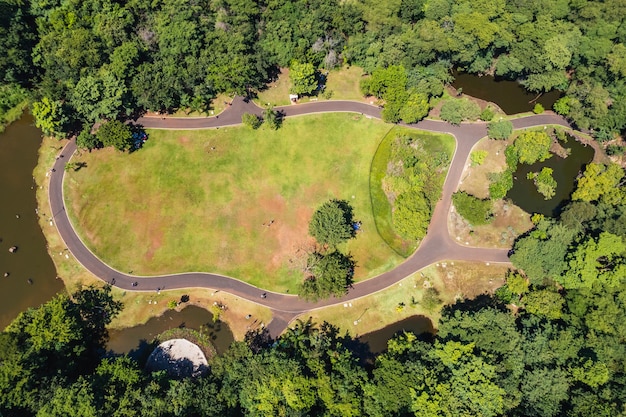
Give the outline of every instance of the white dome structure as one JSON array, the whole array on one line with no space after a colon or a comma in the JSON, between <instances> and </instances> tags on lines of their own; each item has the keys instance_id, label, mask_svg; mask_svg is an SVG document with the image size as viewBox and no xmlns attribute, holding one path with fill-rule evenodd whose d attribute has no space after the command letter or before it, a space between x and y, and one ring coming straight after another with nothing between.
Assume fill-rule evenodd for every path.
<instances>
[{"instance_id":1,"label":"white dome structure","mask_svg":"<svg viewBox=\"0 0 626 417\"><path fill-rule=\"evenodd\" d=\"M196 377L201 375L208 370L208 362L203 352L196 344L192 343L185 339L171 339L160 344L151 354L146 364L146 368L151 371L156 371L165 370L172 377L178 378L187 377Z\"/></svg>"}]
</instances>

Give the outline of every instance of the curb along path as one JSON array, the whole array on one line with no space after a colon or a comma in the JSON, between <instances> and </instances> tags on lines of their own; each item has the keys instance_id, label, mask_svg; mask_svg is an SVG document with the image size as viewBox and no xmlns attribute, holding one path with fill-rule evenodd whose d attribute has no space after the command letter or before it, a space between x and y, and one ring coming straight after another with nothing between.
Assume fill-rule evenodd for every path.
<instances>
[{"instance_id":1,"label":"curb along path","mask_svg":"<svg viewBox=\"0 0 626 417\"><path fill-rule=\"evenodd\" d=\"M467 247L457 244L449 235L447 221L452 195L456 190L471 149L479 140L487 135L486 123L464 123L458 126L435 120L424 120L418 123L405 126L433 132L453 134L456 141L456 148L443 188L442 197L436 206L426 235L416 252L393 270L354 285L344 297L327 299L313 303L302 300L296 296L267 292L237 279L216 274L198 272L142 277L125 274L110 267L91 252L79 238L70 221L65 209L63 193L64 166L76 150L76 142L70 141L62 151L63 157L56 160L50 175L49 200L53 220L65 244L75 258L88 270L97 277L122 289L134 291L154 291L158 289L209 288L227 292L267 307L273 311L273 320L267 327L273 337L278 336L297 315L318 308L353 300L384 289L417 271L433 263L446 260L458 260L508 263L507 250ZM172 118L144 117L138 119L136 123L150 129L170 129L175 130L216 128L241 124L241 115L246 112L261 115L264 110L240 97L236 97L228 108L218 116L203 118ZM329 112L353 112L380 119L381 109L364 103L348 101L326 101L274 108L286 117ZM552 114L542 114L512 120L515 129L524 128L547 124L569 125L563 118ZM260 298L263 293L267 294L265 298Z\"/></svg>"}]
</instances>

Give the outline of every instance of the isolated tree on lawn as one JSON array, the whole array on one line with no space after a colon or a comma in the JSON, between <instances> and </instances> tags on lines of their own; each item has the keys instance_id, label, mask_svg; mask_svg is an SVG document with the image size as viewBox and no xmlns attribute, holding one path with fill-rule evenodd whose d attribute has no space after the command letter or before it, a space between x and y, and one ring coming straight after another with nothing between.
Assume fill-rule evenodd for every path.
<instances>
[{"instance_id":1,"label":"isolated tree on lawn","mask_svg":"<svg viewBox=\"0 0 626 417\"><path fill-rule=\"evenodd\" d=\"M352 208L346 201L334 200L330 200L316 210L309 224L309 234L315 238L320 244L335 247L339 244L353 237L355 233L353 226L353 217Z\"/></svg>"},{"instance_id":2,"label":"isolated tree on lawn","mask_svg":"<svg viewBox=\"0 0 626 417\"><path fill-rule=\"evenodd\" d=\"M322 298L326 298L332 295L339 297L345 294L352 281L353 272L355 264L351 257L337 251L324 255L317 253L313 253L309 258L308 262L310 266L309 270L311 275L305 279L301 286L300 295L306 299L315 300Z\"/></svg>"}]
</instances>

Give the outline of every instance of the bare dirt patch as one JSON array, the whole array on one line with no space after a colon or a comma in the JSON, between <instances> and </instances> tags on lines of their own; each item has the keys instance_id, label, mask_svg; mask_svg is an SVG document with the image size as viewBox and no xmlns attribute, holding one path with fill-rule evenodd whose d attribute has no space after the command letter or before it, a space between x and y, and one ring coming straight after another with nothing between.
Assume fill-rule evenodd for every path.
<instances>
[{"instance_id":1,"label":"bare dirt patch","mask_svg":"<svg viewBox=\"0 0 626 417\"><path fill-rule=\"evenodd\" d=\"M467 162L467 164L458 187L459 191L464 191L479 198L488 198L489 194L490 174L502 172L506 169L506 160L504 151L511 141L494 140L485 138L473 147L472 152L483 151L487 151L487 157L482 165L472 165L471 158Z\"/></svg>"},{"instance_id":2,"label":"bare dirt patch","mask_svg":"<svg viewBox=\"0 0 626 417\"><path fill-rule=\"evenodd\" d=\"M456 211L452 210L449 219L449 230L452 236L459 242L466 245L478 247L501 248L506 249L512 247L516 237L532 228L532 224L529 215L517 206L508 201L503 200L499 200L493 203L493 210L494 216L492 222L486 225L472 226L461 216Z\"/></svg>"}]
</instances>

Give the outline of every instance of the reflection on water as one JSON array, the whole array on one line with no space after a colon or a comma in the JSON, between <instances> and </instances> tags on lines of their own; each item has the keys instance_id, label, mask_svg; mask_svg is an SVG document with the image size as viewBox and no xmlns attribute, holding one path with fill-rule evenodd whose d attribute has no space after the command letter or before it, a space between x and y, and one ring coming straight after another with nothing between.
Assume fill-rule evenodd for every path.
<instances>
[{"instance_id":1,"label":"reflection on water","mask_svg":"<svg viewBox=\"0 0 626 417\"><path fill-rule=\"evenodd\" d=\"M167 330L178 327L185 327L208 334L218 353L224 353L234 340L233 336L228 326L223 322L213 323L213 315L205 309L195 306L189 306L178 312L171 309L161 316L150 319L146 324L119 330L109 330L110 339L107 348L115 353L128 353L132 351L142 351L149 347L156 336Z\"/></svg>"},{"instance_id":2,"label":"reflection on water","mask_svg":"<svg viewBox=\"0 0 626 417\"><path fill-rule=\"evenodd\" d=\"M557 214L562 204L568 201L570 196L574 189L576 177L583 170L584 166L592 160L594 153L593 147L583 145L567 134L567 143L560 143L564 148L569 150L570 154L567 158L562 158L556 155L545 161L536 163L532 165L520 164L514 174L514 183L513 187L506 196L518 206L528 213L540 213L546 216L552 216ZM527 173L532 172L539 172L544 167L553 168L553 177L557 183L556 193L552 199L546 200L538 191L532 179L527 179Z\"/></svg>"},{"instance_id":3,"label":"reflection on water","mask_svg":"<svg viewBox=\"0 0 626 417\"><path fill-rule=\"evenodd\" d=\"M541 94L527 92L522 85L515 81L501 80L497 80L491 76L480 76L473 74L455 72L452 75L456 78L452 84L456 89L462 88L462 93L478 98L495 103L507 114L513 114L531 111L536 103L540 103L547 110L551 109L555 101L559 99L562 93L558 91L554 90L550 92Z\"/></svg>"},{"instance_id":4,"label":"reflection on water","mask_svg":"<svg viewBox=\"0 0 626 417\"><path fill-rule=\"evenodd\" d=\"M41 131L33 126L32 116L24 115L20 120L10 125L0 136L0 195L2 196L0 206L0 329L4 329L21 312L30 307L36 307L47 301L64 288L62 281L56 279L55 268L47 252L45 240L37 220L35 190L32 172L37 163L39 146L42 138ZM13 245L18 249L13 254L8 251Z\"/></svg>"}]
</instances>

